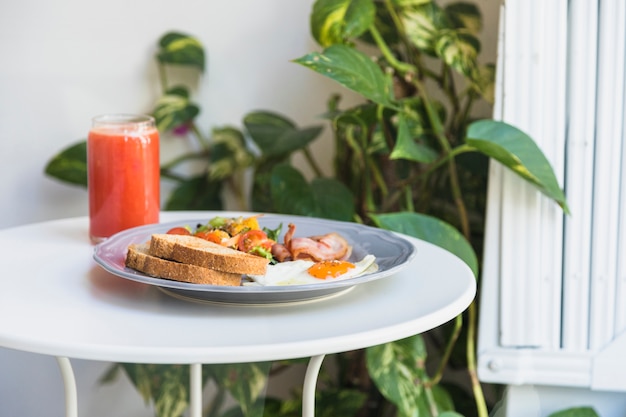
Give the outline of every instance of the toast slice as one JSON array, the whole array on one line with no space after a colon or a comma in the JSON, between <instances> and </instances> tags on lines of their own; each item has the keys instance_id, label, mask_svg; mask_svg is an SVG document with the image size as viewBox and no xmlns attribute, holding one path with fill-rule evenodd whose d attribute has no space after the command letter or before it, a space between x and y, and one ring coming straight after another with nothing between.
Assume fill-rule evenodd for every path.
<instances>
[{"instance_id":1,"label":"toast slice","mask_svg":"<svg viewBox=\"0 0 626 417\"><path fill-rule=\"evenodd\" d=\"M269 261L265 258L236 250L193 236L165 234L153 234L150 243L150 254L157 257L220 271L241 274L265 275Z\"/></svg>"},{"instance_id":2,"label":"toast slice","mask_svg":"<svg viewBox=\"0 0 626 417\"><path fill-rule=\"evenodd\" d=\"M193 265L184 264L155 257L150 254L150 243L144 243L142 244L131 244L128 248L126 260L126 266L144 273L151 276L173 280L197 284L228 286L237 286L241 285L241 274L218 271L213 270Z\"/></svg>"}]
</instances>

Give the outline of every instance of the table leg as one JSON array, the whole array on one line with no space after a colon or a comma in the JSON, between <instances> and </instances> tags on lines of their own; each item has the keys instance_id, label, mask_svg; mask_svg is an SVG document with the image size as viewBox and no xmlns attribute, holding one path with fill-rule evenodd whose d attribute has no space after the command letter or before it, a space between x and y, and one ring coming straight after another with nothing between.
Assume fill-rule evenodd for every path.
<instances>
[{"instance_id":1,"label":"table leg","mask_svg":"<svg viewBox=\"0 0 626 417\"><path fill-rule=\"evenodd\" d=\"M202 417L202 364L190 364L190 417Z\"/></svg>"},{"instance_id":2,"label":"table leg","mask_svg":"<svg viewBox=\"0 0 626 417\"><path fill-rule=\"evenodd\" d=\"M313 356L309 361L305 375L304 381L303 394L302 417L314 417L315 411L315 396L316 384L320 369L325 355L321 355Z\"/></svg>"},{"instance_id":3,"label":"table leg","mask_svg":"<svg viewBox=\"0 0 626 417\"><path fill-rule=\"evenodd\" d=\"M77 391L75 377L70 360L66 357L56 357L63 379L65 390L66 417L78 417L78 406Z\"/></svg>"}]
</instances>

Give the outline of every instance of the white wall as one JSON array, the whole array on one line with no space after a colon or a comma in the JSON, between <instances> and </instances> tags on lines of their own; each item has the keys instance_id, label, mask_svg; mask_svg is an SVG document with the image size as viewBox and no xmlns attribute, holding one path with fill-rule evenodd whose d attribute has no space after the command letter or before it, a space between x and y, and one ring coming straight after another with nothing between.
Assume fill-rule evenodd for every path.
<instances>
[{"instance_id":1,"label":"white wall","mask_svg":"<svg viewBox=\"0 0 626 417\"><path fill-rule=\"evenodd\" d=\"M18 2L2 2L0 6L0 52L2 56L0 76L0 153L3 157L0 191L4 203L0 209L0 227L45 219L86 214L85 192L58 183L42 175L43 168L50 157L63 147L86 136L93 115L109 112L149 112L160 92L153 57L158 38L168 30L180 30L197 36L208 50L208 71L200 82L200 94L196 101L202 106L201 124L206 132L212 126L230 123L240 127L243 114L257 108L280 111L302 124L316 123L315 116L323 111L332 83L308 70L288 61L314 49L308 33L308 15L311 1L265 0L261 1L239 0L224 2L179 1L175 3L161 0L124 2L117 0L99 3L71 0L50 2L25 0Z\"/></svg>"},{"instance_id":2,"label":"white wall","mask_svg":"<svg viewBox=\"0 0 626 417\"><path fill-rule=\"evenodd\" d=\"M302 125L317 123L316 116L324 111L329 93L339 91L333 82L288 61L316 49L308 30L308 17L313 1L276 0L180 1L148 0L94 2L75 0L42 1L32 0L5 1L0 5L0 228L56 218L87 215L86 193L83 189L67 186L44 176L43 169L50 157L64 147L86 136L92 115L110 112L149 112L159 93L153 56L158 38L168 30L180 30L198 37L208 50L208 71L201 81L197 101L202 107L201 124L204 129L225 124L240 126L241 116L255 108L281 112ZM63 394L56 362L52 358L0 349L0 417L17 415L57 417L63 415ZM95 417L103 415L150 416L139 396L130 390L125 382L102 388L97 382L107 364L75 360L79 386L80 414ZM480 0L487 22L483 43L490 61L495 61L495 40L498 0ZM323 155L324 143L316 147L318 154ZM163 142L164 150L173 145Z\"/></svg>"}]
</instances>

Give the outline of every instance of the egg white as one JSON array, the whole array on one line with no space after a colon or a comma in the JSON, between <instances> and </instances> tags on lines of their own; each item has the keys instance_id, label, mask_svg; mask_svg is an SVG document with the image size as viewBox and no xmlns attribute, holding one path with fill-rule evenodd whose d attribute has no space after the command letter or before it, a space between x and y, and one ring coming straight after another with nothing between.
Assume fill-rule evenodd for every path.
<instances>
[{"instance_id":1,"label":"egg white","mask_svg":"<svg viewBox=\"0 0 626 417\"><path fill-rule=\"evenodd\" d=\"M375 272L378 268L375 262L375 256L371 255L366 255L360 262L354 262L355 267L350 269L345 273L334 278L324 279L319 279L312 276L307 271L314 263L313 261L301 260L292 261L279 263L274 265L268 265L267 271L265 275L248 275L256 284L266 286L293 285L317 284L327 282L352 278L368 273Z\"/></svg>"}]
</instances>

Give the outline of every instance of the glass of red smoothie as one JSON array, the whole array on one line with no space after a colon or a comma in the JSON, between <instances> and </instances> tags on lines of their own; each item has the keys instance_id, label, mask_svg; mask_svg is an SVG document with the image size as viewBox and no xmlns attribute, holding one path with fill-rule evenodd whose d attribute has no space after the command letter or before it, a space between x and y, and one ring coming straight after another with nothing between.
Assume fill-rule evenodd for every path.
<instances>
[{"instance_id":1,"label":"glass of red smoothie","mask_svg":"<svg viewBox=\"0 0 626 417\"><path fill-rule=\"evenodd\" d=\"M88 187L89 198L90 236L92 242L97 243L118 232L132 227L158 222L160 209L160 181L159 134L155 126L154 118L146 115L118 114L95 116L87 141Z\"/></svg>"}]
</instances>

